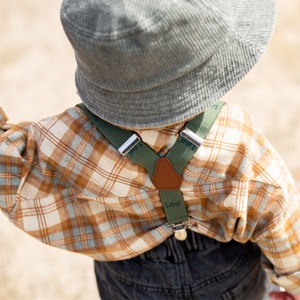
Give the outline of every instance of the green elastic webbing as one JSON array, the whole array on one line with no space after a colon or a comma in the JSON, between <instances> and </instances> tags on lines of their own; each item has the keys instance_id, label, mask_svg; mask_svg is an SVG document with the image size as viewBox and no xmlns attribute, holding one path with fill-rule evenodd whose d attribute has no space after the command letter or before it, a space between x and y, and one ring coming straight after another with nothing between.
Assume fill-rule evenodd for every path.
<instances>
[{"instance_id":1,"label":"green elastic webbing","mask_svg":"<svg viewBox=\"0 0 300 300\"><path fill-rule=\"evenodd\" d=\"M109 136L109 141L118 149L124 142L124 141L128 140L133 133L133 132L125 130L123 130L115 126L113 126L107 122L99 118L95 115L82 103L75 105L77 106L85 113L92 122L100 131L107 139Z\"/></svg>"},{"instance_id":2,"label":"green elastic webbing","mask_svg":"<svg viewBox=\"0 0 300 300\"><path fill-rule=\"evenodd\" d=\"M204 140L207 136L216 119L219 114L220 110L221 110L225 103L226 102L220 101L210 107L204 112L188 122L187 123L186 127L198 135Z\"/></svg>"},{"instance_id":3,"label":"green elastic webbing","mask_svg":"<svg viewBox=\"0 0 300 300\"><path fill-rule=\"evenodd\" d=\"M96 127L110 142L118 150L134 133L133 131L122 129L111 124L99 118L95 115L82 103L76 105L82 110ZM156 162L159 158L155 152L146 144L141 141L126 155L127 158L140 165L144 167L152 177L155 171Z\"/></svg>"},{"instance_id":4,"label":"green elastic webbing","mask_svg":"<svg viewBox=\"0 0 300 300\"><path fill-rule=\"evenodd\" d=\"M179 135L174 146L170 149L166 156L172 163L173 167L179 175L182 175L184 169L187 164L193 156L198 149L195 145L188 141L183 137ZM199 136L204 140L209 132L215 121L220 111L225 103L223 102L219 102L209 108L203 113L188 122L185 127L189 129L195 133Z\"/></svg>"},{"instance_id":5,"label":"green elastic webbing","mask_svg":"<svg viewBox=\"0 0 300 300\"><path fill-rule=\"evenodd\" d=\"M184 201L183 196L180 190L175 190L173 191L159 191L164 207L167 216L167 220L168 224L173 224L185 222L188 220L188 213ZM177 173L181 176L185 167L193 156L196 151L197 151L198 147L179 135L174 146L170 149L166 156L171 162L173 166ZM195 133L199 136L204 140L209 132L215 121L220 111L225 103L224 102L220 102L215 105L211 107L203 113L199 115L192 120L187 123L185 127L189 129Z\"/></svg>"},{"instance_id":6,"label":"green elastic webbing","mask_svg":"<svg viewBox=\"0 0 300 300\"><path fill-rule=\"evenodd\" d=\"M99 118L95 115L81 103L77 105L81 108L98 129L117 149L135 133L133 131L125 130L115 126ZM179 136L173 147L169 151L166 156L171 162L174 168L179 175L182 175L183 170L198 148L181 136ZM212 106L203 113L188 122L185 127L191 130L203 139L205 139L213 124L224 104L224 102L219 102ZM126 157L145 168L151 177L154 175L156 162L159 158L157 154L146 144L141 141L126 155Z\"/></svg>"},{"instance_id":7,"label":"green elastic webbing","mask_svg":"<svg viewBox=\"0 0 300 300\"><path fill-rule=\"evenodd\" d=\"M168 224L170 225L184 222L188 220L188 216L182 193L179 189L175 190L159 190L160 197L163 204ZM77 104L85 113L98 129L118 150L134 133L114 126L97 117L82 104ZM183 137L179 136L174 146L171 148L166 156L171 162L174 168L179 175L182 175L183 170L198 148ZM156 167L156 163L160 157L147 145L141 141L126 155L126 157L145 168L150 176L153 177ZM187 123L186 127L198 135L203 139L206 137L224 103L220 102L207 110L203 113Z\"/></svg>"},{"instance_id":8,"label":"green elastic webbing","mask_svg":"<svg viewBox=\"0 0 300 300\"><path fill-rule=\"evenodd\" d=\"M176 190L158 190L159 192L160 198L163 204L164 209L166 216L168 225L176 224L188 221L188 216L187 211L183 197L182 192L178 189Z\"/></svg>"},{"instance_id":9,"label":"green elastic webbing","mask_svg":"<svg viewBox=\"0 0 300 300\"><path fill-rule=\"evenodd\" d=\"M156 163L159 159L160 158L148 145L141 141L126 155L126 157L134 162L139 165L143 166L151 177L154 175L156 167Z\"/></svg>"}]
</instances>

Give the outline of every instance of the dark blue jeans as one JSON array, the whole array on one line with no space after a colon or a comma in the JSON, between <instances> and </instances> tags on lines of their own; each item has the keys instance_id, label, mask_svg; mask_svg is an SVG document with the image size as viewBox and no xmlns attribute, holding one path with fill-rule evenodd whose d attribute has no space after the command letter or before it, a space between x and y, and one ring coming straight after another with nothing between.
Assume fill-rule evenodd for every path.
<instances>
[{"instance_id":1,"label":"dark blue jeans","mask_svg":"<svg viewBox=\"0 0 300 300\"><path fill-rule=\"evenodd\" d=\"M140 300L153 299L157 300L196 299L241 299L258 300L263 298L265 289L265 275L261 263L261 253L258 247L253 243L241 244L236 242L222 243L199 234L189 231L187 240L181 242L176 240L173 236L157 247L143 254L132 259L114 262L95 262L95 272L100 296L102 300L116 300L121 299Z\"/></svg>"}]
</instances>

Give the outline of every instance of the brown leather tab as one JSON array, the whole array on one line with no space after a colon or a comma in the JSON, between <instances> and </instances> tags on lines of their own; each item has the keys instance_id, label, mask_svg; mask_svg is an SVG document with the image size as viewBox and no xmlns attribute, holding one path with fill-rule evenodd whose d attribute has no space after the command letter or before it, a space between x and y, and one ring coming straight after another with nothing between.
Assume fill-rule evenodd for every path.
<instances>
[{"instance_id":1,"label":"brown leather tab","mask_svg":"<svg viewBox=\"0 0 300 300\"><path fill-rule=\"evenodd\" d=\"M174 169L172 165L172 164L168 158L161 158L157 161L156 166L156 168L154 174L151 179L156 188L160 190L170 190L179 189L181 185L182 181L182 177L178 175L178 174Z\"/></svg>"}]
</instances>

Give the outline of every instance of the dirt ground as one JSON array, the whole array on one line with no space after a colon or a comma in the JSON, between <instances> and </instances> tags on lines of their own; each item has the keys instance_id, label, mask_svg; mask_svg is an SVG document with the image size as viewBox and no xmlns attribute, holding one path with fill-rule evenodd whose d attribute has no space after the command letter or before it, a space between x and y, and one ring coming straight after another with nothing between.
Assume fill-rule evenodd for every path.
<instances>
[{"instance_id":1,"label":"dirt ground","mask_svg":"<svg viewBox=\"0 0 300 300\"><path fill-rule=\"evenodd\" d=\"M35 121L41 118L59 113L66 108L79 102L73 81L75 65L72 50L65 37L59 21L59 11L60 1L54 0L50 1L30 0L23 1L10 0L0 2L0 106L4 108L11 122L30 120ZM239 104L252 114L279 153L283 156L297 183L300 188L300 100L300 0L279 0L278 5L277 26L269 49L253 71L225 97L226 100ZM89 300L98 299L91 260L81 255L69 253L43 245L16 229L0 213L0 299L7 300L54 300Z\"/></svg>"}]
</instances>

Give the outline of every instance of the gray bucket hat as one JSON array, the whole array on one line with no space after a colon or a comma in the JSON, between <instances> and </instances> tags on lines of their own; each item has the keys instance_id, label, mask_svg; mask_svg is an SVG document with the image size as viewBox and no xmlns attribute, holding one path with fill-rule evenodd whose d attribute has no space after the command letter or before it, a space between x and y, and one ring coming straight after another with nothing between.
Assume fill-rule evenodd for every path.
<instances>
[{"instance_id":1,"label":"gray bucket hat","mask_svg":"<svg viewBox=\"0 0 300 300\"><path fill-rule=\"evenodd\" d=\"M272 34L275 16L275 1L270 0L94 0L64 0L61 7L61 18L64 29L74 49L77 63L76 77L76 85L82 101L94 114L111 123L128 128L155 128L167 126L190 119L218 101L222 96L242 79L255 64L265 49Z\"/></svg>"}]
</instances>

